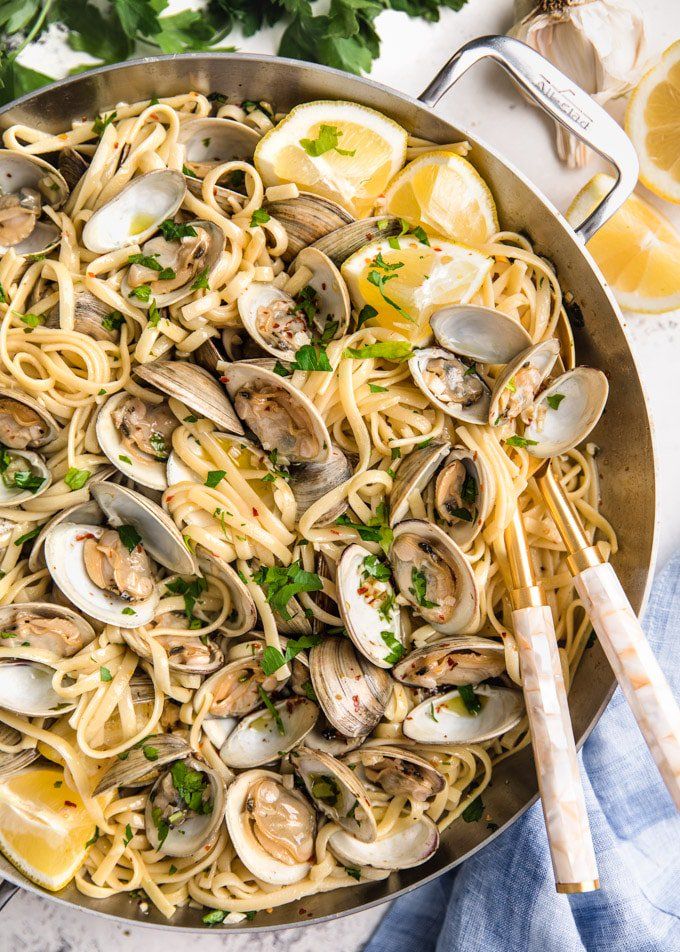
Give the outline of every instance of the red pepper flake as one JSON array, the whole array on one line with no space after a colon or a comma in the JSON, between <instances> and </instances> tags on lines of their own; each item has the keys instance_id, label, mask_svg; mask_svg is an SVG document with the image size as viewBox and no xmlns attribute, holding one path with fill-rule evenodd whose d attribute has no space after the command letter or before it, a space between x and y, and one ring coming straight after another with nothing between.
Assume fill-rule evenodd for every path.
<instances>
[{"instance_id":1,"label":"red pepper flake","mask_svg":"<svg viewBox=\"0 0 680 952\"><path fill-rule=\"evenodd\" d=\"M166 500L168 503L171 502L174 497L173 495L169 495Z\"/></svg>"},{"instance_id":2,"label":"red pepper flake","mask_svg":"<svg viewBox=\"0 0 680 952\"><path fill-rule=\"evenodd\" d=\"M258 518L259 514L258 510L254 507L253 506L252 510L253 515Z\"/></svg>"},{"instance_id":3,"label":"red pepper flake","mask_svg":"<svg viewBox=\"0 0 680 952\"><path fill-rule=\"evenodd\" d=\"M76 803L69 800L64 800L64 805L69 807L76 808L77 804Z\"/></svg>"},{"instance_id":4,"label":"red pepper flake","mask_svg":"<svg viewBox=\"0 0 680 952\"><path fill-rule=\"evenodd\" d=\"M76 536L76 541L83 541L89 539L96 539L95 535L91 533L84 533Z\"/></svg>"},{"instance_id":5,"label":"red pepper flake","mask_svg":"<svg viewBox=\"0 0 680 952\"><path fill-rule=\"evenodd\" d=\"M228 382L228 378L226 376L222 376L219 378L221 382L226 383Z\"/></svg>"},{"instance_id":6,"label":"red pepper flake","mask_svg":"<svg viewBox=\"0 0 680 952\"><path fill-rule=\"evenodd\" d=\"M352 701L354 706L355 712L358 713L360 709L360 706L359 699L358 695L353 695L352 697Z\"/></svg>"},{"instance_id":7,"label":"red pepper flake","mask_svg":"<svg viewBox=\"0 0 680 952\"><path fill-rule=\"evenodd\" d=\"M87 272L87 276L91 277L95 277L96 275L92 272Z\"/></svg>"}]
</instances>

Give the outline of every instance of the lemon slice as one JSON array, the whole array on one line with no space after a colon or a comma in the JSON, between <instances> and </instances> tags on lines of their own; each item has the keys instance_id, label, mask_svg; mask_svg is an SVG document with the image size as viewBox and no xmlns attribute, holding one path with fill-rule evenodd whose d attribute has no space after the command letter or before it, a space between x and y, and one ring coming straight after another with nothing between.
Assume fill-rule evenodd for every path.
<instances>
[{"instance_id":1,"label":"lemon slice","mask_svg":"<svg viewBox=\"0 0 680 952\"><path fill-rule=\"evenodd\" d=\"M640 180L659 197L680 204L680 39L665 51L660 60L642 79L633 93L626 112L625 127L637 150L640 163Z\"/></svg>"},{"instance_id":2,"label":"lemon slice","mask_svg":"<svg viewBox=\"0 0 680 952\"><path fill-rule=\"evenodd\" d=\"M299 105L261 139L255 150L254 162L266 186L293 182L303 189L327 197L344 207L357 217L366 217L390 180L403 165L406 151L407 133L401 126L374 110L354 103L341 101L317 101Z\"/></svg>"},{"instance_id":3,"label":"lemon slice","mask_svg":"<svg viewBox=\"0 0 680 952\"><path fill-rule=\"evenodd\" d=\"M634 311L659 313L680 307L680 235L662 214L634 194L624 204L587 244L622 307ZM567 212L567 220L575 226L585 219L614 184L614 180L606 174L597 174L577 195Z\"/></svg>"},{"instance_id":4,"label":"lemon slice","mask_svg":"<svg viewBox=\"0 0 680 952\"><path fill-rule=\"evenodd\" d=\"M436 151L421 155L406 166L389 185L385 197L385 210L413 224L419 223L427 232L478 246L483 244L499 229L495 204L489 188L471 163L457 154L446 151Z\"/></svg>"},{"instance_id":5,"label":"lemon slice","mask_svg":"<svg viewBox=\"0 0 680 952\"><path fill-rule=\"evenodd\" d=\"M354 304L359 310L367 305L376 312L371 318L369 326L379 326L393 330L415 343L421 343L430 337L429 317L445 305L468 302L479 289L492 264L492 260L477 250L462 244L433 239L430 246L413 237L402 237L398 239L378 239L365 246L346 260L341 269Z\"/></svg>"},{"instance_id":6,"label":"lemon slice","mask_svg":"<svg viewBox=\"0 0 680 952\"><path fill-rule=\"evenodd\" d=\"M95 826L88 814L79 795L66 785L62 769L50 767L35 767L13 775L0 785L0 850L15 867L34 883L50 891L59 891L71 880L83 862L87 851L86 844L94 834Z\"/></svg>"}]
</instances>

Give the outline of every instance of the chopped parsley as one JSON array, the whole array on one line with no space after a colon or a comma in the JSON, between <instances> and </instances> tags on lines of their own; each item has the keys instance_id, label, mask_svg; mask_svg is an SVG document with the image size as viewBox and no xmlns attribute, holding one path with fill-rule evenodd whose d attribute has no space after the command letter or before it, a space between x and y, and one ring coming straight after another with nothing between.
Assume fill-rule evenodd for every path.
<instances>
[{"instance_id":1,"label":"chopped parsley","mask_svg":"<svg viewBox=\"0 0 680 952\"><path fill-rule=\"evenodd\" d=\"M116 528L121 541L130 553L141 543L142 539L139 533L133 525L125 524Z\"/></svg>"},{"instance_id":2,"label":"chopped parsley","mask_svg":"<svg viewBox=\"0 0 680 952\"><path fill-rule=\"evenodd\" d=\"M384 661L389 664L395 664L403 657L405 650L404 646L394 635L390 630L382 630L380 633L382 639L388 649L389 653L385 656Z\"/></svg>"},{"instance_id":3,"label":"chopped parsley","mask_svg":"<svg viewBox=\"0 0 680 952\"><path fill-rule=\"evenodd\" d=\"M286 735L285 728L280 714L268 695L264 690L261 685L258 684L258 693L265 706L274 719L278 733L282 736Z\"/></svg>"},{"instance_id":4,"label":"chopped parsley","mask_svg":"<svg viewBox=\"0 0 680 952\"><path fill-rule=\"evenodd\" d=\"M131 465L132 462L130 457L126 455L123 454L119 454L119 460L129 465Z\"/></svg>"},{"instance_id":5,"label":"chopped parsley","mask_svg":"<svg viewBox=\"0 0 680 952\"><path fill-rule=\"evenodd\" d=\"M363 559L362 566L362 574L366 577L371 577L380 580L389 580L392 574L390 566L381 560L378 556L372 555L368 555Z\"/></svg>"},{"instance_id":6,"label":"chopped parsley","mask_svg":"<svg viewBox=\"0 0 680 952\"><path fill-rule=\"evenodd\" d=\"M226 475L226 471L220 470L215 470L208 473L205 481L205 485L210 488L216 488L221 481Z\"/></svg>"},{"instance_id":7,"label":"chopped parsley","mask_svg":"<svg viewBox=\"0 0 680 952\"><path fill-rule=\"evenodd\" d=\"M8 303L8 299L7 294L1 282L0 283L0 303Z\"/></svg>"},{"instance_id":8,"label":"chopped parsley","mask_svg":"<svg viewBox=\"0 0 680 952\"><path fill-rule=\"evenodd\" d=\"M185 164L183 164L182 169L182 175L192 178L197 179L200 177L196 173Z\"/></svg>"},{"instance_id":9,"label":"chopped parsley","mask_svg":"<svg viewBox=\"0 0 680 952\"><path fill-rule=\"evenodd\" d=\"M339 801L341 794L340 786L332 775L318 774L312 774L310 778L310 794L316 799L329 806L335 806Z\"/></svg>"},{"instance_id":10,"label":"chopped parsley","mask_svg":"<svg viewBox=\"0 0 680 952\"><path fill-rule=\"evenodd\" d=\"M376 287L377 287L384 301L410 323L416 323L415 319L400 305L386 294L385 289L385 284L399 276L394 272L404 266L404 262L389 263L384 260L380 252L372 261L374 268L368 271L367 280ZM393 249L392 241L397 239L388 239ZM398 250L399 246L397 240L396 249Z\"/></svg>"},{"instance_id":11,"label":"chopped parsley","mask_svg":"<svg viewBox=\"0 0 680 952\"><path fill-rule=\"evenodd\" d=\"M149 302L151 295L151 289L149 284L143 284L131 290L129 297L134 297L144 302Z\"/></svg>"},{"instance_id":12,"label":"chopped parsley","mask_svg":"<svg viewBox=\"0 0 680 952\"><path fill-rule=\"evenodd\" d=\"M100 832L97 825L95 828L93 835L85 844L85 848L86 848L96 843L100 836Z\"/></svg>"},{"instance_id":13,"label":"chopped parsley","mask_svg":"<svg viewBox=\"0 0 680 952\"><path fill-rule=\"evenodd\" d=\"M533 445L538 445L538 441L525 438L524 436L514 435L505 440L506 445L518 448L524 448Z\"/></svg>"},{"instance_id":14,"label":"chopped parsley","mask_svg":"<svg viewBox=\"0 0 680 952\"><path fill-rule=\"evenodd\" d=\"M557 393L547 396L546 400L551 410L557 410L565 396L564 394Z\"/></svg>"},{"instance_id":15,"label":"chopped parsley","mask_svg":"<svg viewBox=\"0 0 680 952\"><path fill-rule=\"evenodd\" d=\"M289 567L279 566L268 567L262 566L253 574L254 581L262 587L270 605L284 620L288 621L292 618L287 607L290 599L301 592L319 591L323 588L323 584L319 576L315 573L304 570L299 560L294 562Z\"/></svg>"},{"instance_id":16,"label":"chopped parsley","mask_svg":"<svg viewBox=\"0 0 680 952\"><path fill-rule=\"evenodd\" d=\"M93 122L93 131L100 139L107 127L117 118L117 111L113 111L106 116L98 115Z\"/></svg>"},{"instance_id":17,"label":"chopped parsley","mask_svg":"<svg viewBox=\"0 0 680 952\"><path fill-rule=\"evenodd\" d=\"M42 487L46 478L28 471L18 471L13 475L12 485L25 490L35 493Z\"/></svg>"},{"instance_id":18,"label":"chopped parsley","mask_svg":"<svg viewBox=\"0 0 680 952\"><path fill-rule=\"evenodd\" d=\"M160 323L161 315L157 305L156 300L153 298L151 298L148 314L148 322L149 326L156 327Z\"/></svg>"},{"instance_id":19,"label":"chopped parsley","mask_svg":"<svg viewBox=\"0 0 680 952\"><path fill-rule=\"evenodd\" d=\"M359 330L366 322L375 318L378 314L377 309L367 304L362 307L358 315L357 322L357 330Z\"/></svg>"},{"instance_id":20,"label":"chopped parsley","mask_svg":"<svg viewBox=\"0 0 680 952\"><path fill-rule=\"evenodd\" d=\"M474 691L473 687L470 685L460 685L458 688L458 692L469 714L475 716L481 712L482 708L482 703L480 698Z\"/></svg>"},{"instance_id":21,"label":"chopped parsley","mask_svg":"<svg viewBox=\"0 0 680 952\"><path fill-rule=\"evenodd\" d=\"M256 227L265 224L270 221L270 216L267 211L262 208L254 210L251 216L250 223L250 227Z\"/></svg>"},{"instance_id":22,"label":"chopped parsley","mask_svg":"<svg viewBox=\"0 0 680 952\"><path fill-rule=\"evenodd\" d=\"M120 311L114 310L104 317L102 321L102 327L108 331L113 332L119 330L124 321L124 316Z\"/></svg>"},{"instance_id":23,"label":"chopped parsley","mask_svg":"<svg viewBox=\"0 0 680 952\"><path fill-rule=\"evenodd\" d=\"M265 675L269 676L285 664L291 661L302 651L315 646L321 642L321 636L317 635L304 635L297 639L288 639L284 653L275 647L270 645L266 646L260 664Z\"/></svg>"},{"instance_id":24,"label":"chopped parsley","mask_svg":"<svg viewBox=\"0 0 680 952\"><path fill-rule=\"evenodd\" d=\"M224 910L214 909L202 916L202 922L210 926L222 923L229 913Z\"/></svg>"},{"instance_id":25,"label":"chopped parsley","mask_svg":"<svg viewBox=\"0 0 680 952\"><path fill-rule=\"evenodd\" d=\"M112 675L110 671L107 667L102 666L99 670L100 676L100 682L108 682L112 681Z\"/></svg>"},{"instance_id":26,"label":"chopped parsley","mask_svg":"<svg viewBox=\"0 0 680 952\"><path fill-rule=\"evenodd\" d=\"M30 530L18 538L14 543L15 546L20 546L25 542L30 540L34 538L39 534L40 530L40 526L36 526L36 527Z\"/></svg>"},{"instance_id":27,"label":"chopped parsley","mask_svg":"<svg viewBox=\"0 0 680 952\"><path fill-rule=\"evenodd\" d=\"M300 144L308 155L312 157L317 157L322 155L329 151L333 150L344 156L354 156L357 150L345 150L338 147L339 138L344 134L334 126L330 125L321 124L317 139L304 138L299 140Z\"/></svg>"},{"instance_id":28,"label":"chopped parsley","mask_svg":"<svg viewBox=\"0 0 680 952\"><path fill-rule=\"evenodd\" d=\"M155 431L153 431L150 436L149 441L154 450L156 458L159 460L166 460L169 456L169 447L163 435Z\"/></svg>"},{"instance_id":29,"label":"chopped parsley","mask_svg":"<svg viewBox=\"0 0 680 952\"><path fill-rule=\"evenodd\" d=\"M477 796L463 811L461 815L464 821L468 823L478 821L482 818L484 810L484 805L481 796Z\"/></svg>"},{"instance_id":30,"label":"chopped parsley","mask_svg":"<svg viewBox=\"0 0 680 952\"><path fill-rule=\"evenodd\" d=\"M207 588L207 580L201 576L197 576L190 581L182 578L178 578L166 583L166 590L172 594L183 596L184 602L184 610L189 624L189 628L194 629L202 627L200 619L196 618L194 614L195 603Z\"/></svg>"},{"instance_id":31,"label":"chopped parsley","mask_svg":"<svg viewBox=\"0 0 680 952\"><path fill-rule=\"evenodd\" d=\"M208 268L206 267L197 275L191 286L191 290L195 291L203 289L209 290L208 272Z\"/></svg>"},{"instance_id":32,"label":"chopped parsley","mask_svg":"<svg viewBox=\"0 0 680 952\"><path fill-rule=\"evenodd\" d=\"M148 745L144 745L142 748L143 755L147 760L152 762L158 760L158 748Z\"/></svg>"},{"instance_id":33,"label":"chopped parsley","mask_svg":"<svg viewBox=\"0 0 680 952\"><path fill-rule=\"evenodd\" d=\"M382 341L374 344L366 345L360 348L346 348L343 353L343 358L360 359L367 359L372 358L389 360L395 362L400 362L409 359L413 353L412 345L407 341L398 340L400 341Z\"/></svg>"},{"instance_id":34,"label":"chopped parsley","mask_svg":"<svg viewBox=\"0 0 680 952\"><path fill-rule=\"evenodd\" d=\"M122 614L125 615L132 616L136 614L136 611L134 610L130 607L126 607L122 609Z\"/></svg>"},{"instance_id":35,"label":"chopped parsley","mask_svg":"<svg viewBox=\"0 0 680 952\"><path fill-rule=\"evenodd\" d=\"M428 609L438 607L438 603L431 601L426 598L427 585L427 581L423 572L413 566L411 575L412 587L408 589L414 597L419 606Z\"/></svg>"},{"instance_id":36,"label":"chopped parsley","mask_svg":"<svg viewBox=\"0 0 680 952\"><path fill-rule=\"evenodd\" d=\"M133 837L133 832L129 823L125 826L125 832L123 840L124 845L127 846L130 842Z\"/></svg>"},{"instance_id":37,"label":"chopped parsley","mask_svg":"<svg viewBox=\"0 0 680 952\"><path fill-rule=\"evenodd\" d=\"M328 372L333 371L324 347L317 347L311 343L300 347L296 353L294 362L290 366L291 370L300 370L308 372L313 371L324 371Z\"/></svg>"},{"instance_id":38,"label":"chopped parsley","mask_svg":"<svg viewBox=\"0 0 680 952\"><path fill-rule=\"evenodd\" d=\"M365 525L361 523L355 523L345 513L337 518L333 524L356 530L360 538L364 541L371 541L379 543L383 551L387 553L392 543L393 537L393 531L388 524L388 514L386 502L382 501L377 507L375 515L369 518L369 522Z\"/></svg>"},{"instance_id":39,"label":"chopped parsley","mask_svg":"<svg viewBox=\"0 0 680 952\"><path fill-rule=\"evenodd\" d=\"M185 237L195 237L197 233L194 227L188 224L174 222L170 218L160 223L159 228L164 238L168 241L179 241Z\"/></svg>"},{"instance_id":40,"label":"chopped parsley","mask_svg":"<svg viewBox=\"0 0 680 952\"><path fill-rule=\"evenodd\" d=\"M29 333L38 326L43 324L45 320L44 316L30 313L26 313L20 316L20 320L27 326L25 333Z\"/></svg>"},{"instance_id":41,"label":"chopped parsley","mask_svg":"<svg viewBox=\"0 0 680 952\"><path fill-rule=\"evenodd\" d=\"M198 814L206 815L212 812L213 804L211 798L204 798L204 794L209 784L208 776L202 771L192 770L184 761L178 760L172 766L170 772L174 786L180 798L185 804L188 809Z\"/></svg>"},{"instance_id":42,"label":"chopped parsley","mask_svg":"<svg viewBox=\"0 0 680 952\"><path fill-rule=\"evenodd\" d=\"M373 384L368 383L370 393L379 393L388 392L388 388Z\"/></svg>"},{"instance_id":43,"label":"chopped parsley","mask_svg":"<svg viewBox=\"0 0 680 952\"><path fill-rule=\"evenodd\" d=\"M344 867L346 873L353 878L359 882L361 878L361 872L359 868L348 867Z\"/></svg>"}]
</instances>

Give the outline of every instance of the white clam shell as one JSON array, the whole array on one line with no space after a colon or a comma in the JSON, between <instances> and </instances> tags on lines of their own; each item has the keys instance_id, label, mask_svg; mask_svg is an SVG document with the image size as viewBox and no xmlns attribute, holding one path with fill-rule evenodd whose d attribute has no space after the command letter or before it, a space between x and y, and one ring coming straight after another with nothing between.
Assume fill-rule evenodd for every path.
<instances>
[{"instance_id":1,"label":"white clam shell","mask_svg":"<svg viewBox=\"0 0 680 952\"><path fill-rule=\"evenodd\" d=\"M75 701L68 701L58 695L52 688L52 682L55 672L53 668L40 662L17 659L1 659L0 664L0 707L16 713L28 716L52 716L70 711L75 707Z\"/></svg>"},{"instance_id":2,"label":"white clam shell","mask_svg":"<svg viewBox=\"0 0 680 952\"><path fill-rule=\"evenodd\" d=\"M101 449L110 461L123 475L148 488L161 491L167 489L166 474L166 461L150 459L142 461L130 456L130 450L124 445L122 434L113 421L113 414L131 395L126 391L121 391L108 399L99 409L95 424L97 440Z\"/></svg>"},{"instance_id":3,"label":"white clam shell","mask_svg":"<svg viewBox=\"0 0 680 952\"><path fill-rule=\"evenodd\" d=\"M186 190L184 177L180 172L168 169L161 169L133 178L113 199L98 208L83 227L82 239L85 247L94 253L103 254L133 244L143 244L158 228L161 222L174 216L182 203Z\"/></svg>"},{"instance_id":4,"label":"white clam shell","mask_svg":"<svg viewBox=\"0 0 680 952\"><path fill-rule=\"evenodd\" d=\"M48 489L52 482L52 472L40 454L31 451L10 449L9 454L13 457L21 457L29 463L36 475L42 477L43 481L39 488L34 492L30 490L6 486L4 482L0 477L0 506L5 508L18 506L41 495Z\"/></svg>"},{"instance_id":5,"label":"white clam shell","mask_svg":"<svg viewBox=\"0 0 680 952\"><path fill-rule=\"evenodd\" d=\"M252 282L238 298L238 311L243 325L255 342L266 352L283 361L294 361L296 350L279 346L273 341L264 336L259 329L257 320L260 309L264 307L268 308L277 302L285 302L292 314L295 309L295 300L282 289L274 285L256 282ZM281 316L281 321L285 321L285 316Z\"/></svg>"},{"instance_id":6,"label":"white clam shell","mask_svg":"<svg viewBox=\"0 0 680 952\"><path fill-rule=\"evenodd\" d=\"M330 850L344 865L355 868L368 866L377 869L388 870L412 868L425 862L437 850L439 843L439 834L436 824L425 815L417 819L410 818L404 822L400 821L397 829L386 836L371 843L365 843L343 830L333 833L328 841Z\"/></svg>"},{"instance_id":7,"label":"white clam shell","mask_svg":"<svg viewBox=\"0 0 680 952\"><path fill-rule=\"evenodd\" d=\"M531 365L537 370L540 376L540 386L548 378L557 360L560 350L560 343L554 338L550 338L528 348L507 364L503 371L497 378L493 388L488 414L488 423L493 426L502 424L499 404L502 393L521 369L526 366Z\"/></svg>"},{"instance_id":8,"label":"white clam shell","mask_svg":"<svg viewBox=\"0 0 680 952\"><path fill-rule=\"evenodd\" d=\"M283 753L287 752L301 742L314 725L319 713L318 705L303 697L292 697L274 704L283 725L283 734L279 732L275 718L268 709L264 708L253 712L242 719L220 750L220 758L230 767L241 769L258 767L278 760Z\"/></svg>"},{"instance_id":9,"label":"white clam shell","mask_svg":"<svg viewBox=\"0 0 680 952\"><path fill-rule=\"evenodd\" d=\"M0 194L16 193L26 186L41 192L42 203L55 209L61 208L68 198L69 192L68 186L62 175L50 163L36 156L13 150L0 149ZM43 218L37 221L31 234L21 242L11 246L16 255L29 255L49 252L60 242L61 231L51 220ZM10 248L0 245L0 254L7 252Z\"/></svg>"},{"instance_id":10,"label":"white clam shell","mask_svg":"<svg viewBox=\"0 0 680 952\"><path fill-rule=\"evenodd\" d=\"M190 757L185 761L190 769L204 773L209 778L213 803L213 809L209 814L195 815L189 817L175 829L171 828L162 845L159 844L158 832L152 816L154 791L162 782L167 770L159 777L148 797L145 812L145 833L152 847L168 856L179 857L191 856L214 842L223 821L225 800L225 786L221 777L203 762Z\"/></svg>"},{"instance_id":11,"label":"white clam shell","mask_svg":"<svg viewBox=\"0 0 680 952\"><path fill-rule=\"evenodd\" d=\"M306 268L313 273L307 284L316 292L318 300L317 312L313 321L319 333L323 333L328 322L337 322L338 326L332 338L337 340L345 334L349 325L351 313L351 301L346 283L339 270L330 258L318 248L308 247L301 250L296 257L291 267L291 273L295 273L301 268Z\"/></svg>"},{"instance_id":12,"label":"white clam shell","mask_svg":"<svg viewBox=\"0 0 680 952\"><path fill-rule=\"evenodd\" d=\"M476 305L464 304L444 308L432 316L430 324L438 345L455 353L484 364L506 364L531 345L531 337L519 322L499 311Z\"/></svg>"},{"instance_id":13,"label":"white clam shell","mask_svg":"<svg viewBox=\"0 0 680 952\"><path fill-rule=\"evenodd\" d=\"M489 685L481 685L475 688L475 694L482 699L483 707L476 716L468 713L457 689L436 696L421 703L408 714L402 726L406 737L423 744L472 744L490 740L501 735L516 725L524 714L524 706L521 693L508 688Z\"/></svg>"},{"instance_id":14,"label":"white clam shell","mask_svg":"<svg viewBox=\"0 0 680 952\"><path fill-rule=\"evenodd\" d=\"M527 440L536 441L536 445L529 444L526 449L531 455L542 458L556 456L567 451L583 441L597 424L605 407L609 388L607 379L602 371L586 367L578 367L562 375L541 393L536 402L537 408L544 404L546 409L540 427L534 421L524 429L524 436ZM548 400L558 394L562 397L556 410L551 408Z\"/></svg>"},{"instance_id":15,"label":"white clam shell","mask_svg":"<svg viewBox=\"0 0 680 952\"><path fill-rule=\"evenodd\" d=\"M442 401L438 395L434 393L426 381L424 375L429 361L433 359L442 359L448 361L457 361L458 359L452 352L440 347L428 347L415 352L414 356L409 359L408 364L411 374L416 385L433 404L449 416L464 422L480 425L487 424L491 395L487 386L483 382L483 392L481 398L468 406L450 401Z\"/></svg>"}]
</instances>

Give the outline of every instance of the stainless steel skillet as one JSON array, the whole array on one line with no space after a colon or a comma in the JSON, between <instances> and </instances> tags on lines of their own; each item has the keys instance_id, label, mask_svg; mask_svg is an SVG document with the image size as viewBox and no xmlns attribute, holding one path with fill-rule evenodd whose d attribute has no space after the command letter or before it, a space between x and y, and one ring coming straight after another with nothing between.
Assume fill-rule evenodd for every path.
<instances>
[{"instance_id":1,"label":"stainless steel skillet","mask_svg":"<svg viewBox=\"0 0 680 952\"><path fill-rule=\"evenodd\" d=\"M655 550L655 473L652 431L638 374L624 334L618 306L583 244L632 192L638 173L634 150L620 128L571 81L527 47L506 37L485 37L463 46L417 101L369 80L323 67L286 59L246 54L200 54L151 58L98 69L46 87L0 110L0 129L21 122L55 133L68 126L73 118L91 116L120 102L177 94L188 89L223 92L230 100L265 99L285 110L300 102L317 99L349 99L376 108L403 124L411 133L443 143L465 138L473 145L469 157L492 189L502 225L528 234L539 252L554 261L563 290L572 292L578 307L572 309L575 339L580 362L603 368L610 380L608 408L592 439L601 447L602 506L618 532L620 548L613 562L634 610L641 612L653 570ZM432 107L466 69L485 56L497 60L538 104L613 163L619 172L616 187L576 234L552 205L526 178L496 151L437 116ZM427 865L396 873L383 882L312 896L234 928L262 931L311 923L364 909L413 888L457 865L496 836L484 823L457 823L444 835L440 849ZM530 747L495 768L493 786L484 793L485 808L501 830L514 821L536 799L537 787ZM586 652L569 696L576 741L582 744L610 699L616 682L598 643ZM143 916L136 902L123 895L104 901L91 900L70 886L50 899L110 917L173 930L203 930L200 910L182 909L169 923L153 910ZM0 890L0 908L16 885L41 893L0 856L0 874L8 880Z\"/></svg>"}]
</instances>

